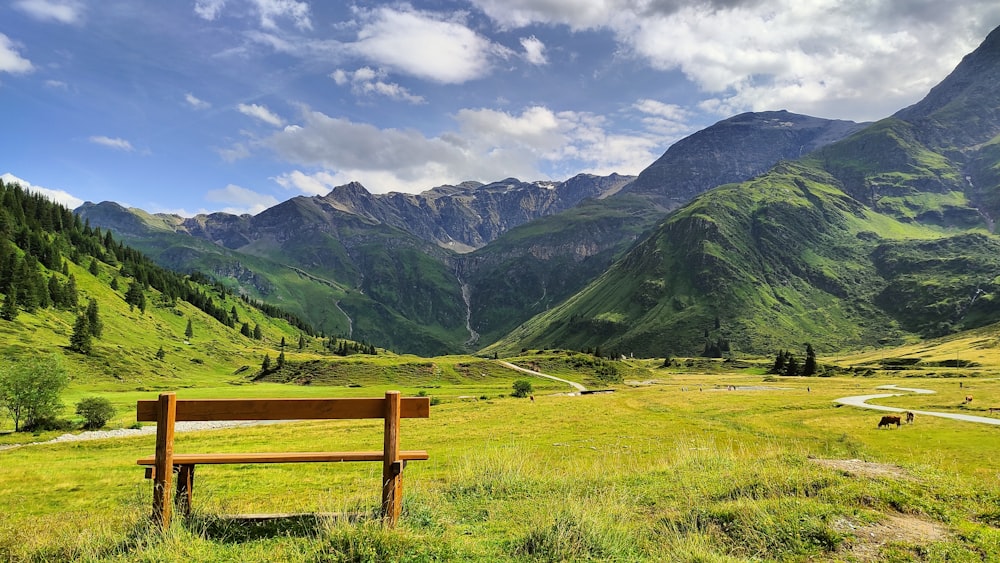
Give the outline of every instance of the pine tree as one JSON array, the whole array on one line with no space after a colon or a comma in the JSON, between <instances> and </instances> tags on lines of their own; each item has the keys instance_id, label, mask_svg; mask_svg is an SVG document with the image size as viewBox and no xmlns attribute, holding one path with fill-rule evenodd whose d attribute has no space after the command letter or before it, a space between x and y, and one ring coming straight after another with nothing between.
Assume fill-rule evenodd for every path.
<instances>
[{"instance_id":1,"label":"pine tree","mask_svg":"<svg viewBox=\"0 0 1000 563\"><path fill-rule=\"evenodd\" d=\"M188 341L189 340L193 337L193 328L191 319L188 319L186 328L185 333L185 337Z\"/></svg>"},{"instance_id":2,"label":"pine tree","mask_svg":"<svg viewBox=\"0 0 1000 563\"><path fill-rule=\"evenodd\" d=\"M279 354L277 358L277 368L280 369L285 366L285 355L283 349Z\"/></svg>"},{"instance_id":3,"label":"pine tree","mask_svg":"<svg viewBox=\"0 0 1000 563\"><path fill-rule=\"evenodd\" d=\"M788 354L785 365L784 375L789 376L795 376L799 375L799 368L798 363L794 356Z\"/></svg>"},{"instance_id":4,"label":"pine tree","mask_svg":"<svg viewBox=\"0 0 1000 563\"><path fill-rule=\"evenodd\" d=\"M2 306L0 306L0 318L7 321L12 321L16 319L19 312L16 303L16 296L12 293L5 294L5 297Z\"/></svg>"},{"instance_id":5,"label":"pine tree","mask_svg":"<svg viewBox=\"0 0 1000 563\"><path fill-rule=\"evenodd\" d=\"M255 326L253 332L253 338L256 340L261 340L262 338L262 331L259 324L255 324Z\"/></svg>"},{"instance_id":6,"label":"pine tree","mask_svg":"<svg viewBox=\"0 0 1000 563\"><path fill-rule=\"evenodd\" d=\"M66 308L75 309L78 305L78 296L75 275L69 274L64 293L64 301Z\"/></svg>"},{"instance_id":7,"label":"pine tree","mask_svg":"<svg viewBox=\"0 0 1000 563\"><path fill-rule=\"evenodd\" d=\"M235 323L239 323L240 321L238 313L236 308L235 305L233 305L230 312L230 316L234 324Z\"/></svg>"},{"instance_id":8,"label":"pine tree","mask_svg":"<svg viewBox=\"0 0 1000 563\"><path fill-rule=\"evenodd\" d=\"M250 338L252 335L248 322L244 322L241 327L240 332L244 337Z\"/></svg>"},{"instance_id":9,"label":"pine tree","mask_svg":"<svg viewBox=\"0 0 1000 563\"><path fill-rule=\"evenodd\" d=\"M163 360L165 357L165 352L162 346L163 345L161 345L155 355L156 359L159 360Z\"/></svg>"},{"instance_id":10,"label":"pine tree","mask_svg":"<svg viewBox=\"0 0 1000 563\"><path fill-rule=\"evenodd\" d=\"M270 370L271 364L271 360L269 354L265 354L265 355L262 362L261 369L263 372L267 372Z\"/></svg>"},{"instance_id":11,"label":"pine tree","mask_svg":"<svg viewBox=\"0 0 1000 563\"><path fill-rule=\"evenodd\" d=\"M769 372L775 374L780 374L784 373L785 363L785 352L780 349L776 356L775 361Z\"/></svg>"},{"instance_id":12,"label":"pine tree","mask_svg":"<svg viewBox=\"0 0 1000 563\"><path fill-rule=\"evenodd\" d=\"M286 347L286 340L284 336L282 336L281 339L279 346L282 350L283 349Z\"/></svg>"},{"instance_id":13,"label":"pine tree","mask_svg":"<svg viewBox=\"0 0 1000 563\"><path fill-rule=\"evenodd\" d=\"M306 344L305 340L304 335L300 334L300 337L298 343L298 347L299 351L304 349Z\"/></svg>"},{"instance_id":14,"label":"pine tree","mask_svg":"<svg viewBox=\"0 0 1000 563\"><path fill-rule=\"evenodd\" d=\"M103 322L99 319L98 305L96 299L90 299L88 305L86 313L91 335L97 338L101 338L103 330Z\"/></svg>"},{"instance_id":15,"label":"pine tree","mask_svg":"<svg viewBox=\"0 0 1000 563\"><path fill-rule=\"evenodd\" d=\"M115 291L119 291L119 285L117 276L116 276L111 279L110 286L110 288Z\"/></svg>"},{"instance_id":16,"label":"pine tree","mask_svg":"<svg viewBox=\"0 0 1000 563\"><path fill-rule=\"evenodd\" d=\"M55 274L50 276L47 286L53 306L60 308L64 306L64 297L63 288Z\"/></svg>"},{"instance_id":17,"label":"pine tree","mask_svg":"<svg viewBox=\"0 0 1000 563\"><path fill-rule=\"evenodd\" d=\"M144 312L146 304L145 295L140 282L136 279L130 286L125 295L125 300L130 306L130 310L135 307L139 307L140 311Z\"/></svg>"},{"instance_id":18,"label":"pine tree","mask_svg":"<svg viewBox=\"0 0 1000 563\"><path fill-rule=\"evenodd\" d=\"M78 316L73 329L73 333L70 338L70 348L82 354L89 354L92 350L91 332L88 319L84 313Z\"/></svg>"},{"instance_id":19,"label":"pine tree","mask_svg":"<svg viewBox=\"0 0 1000 563\"><path fill-rule=\"evenodd\" d=\"M98 265L98 261L96 258L92 258L90 264L88 271L92 275L96 277L99 273Z\"/></svg>"},{"instance_id":20,"label":"pine tree","mask_svg":"<svg viewBox=\"0 0 1000 563\"><path fill-rule=\"evenodd\" d=\"M802 370L802 376L811 376L815 374L817 370L816 356L813 347L808 342L806 345L806 358Z\"/></svg>"}]
</instances>

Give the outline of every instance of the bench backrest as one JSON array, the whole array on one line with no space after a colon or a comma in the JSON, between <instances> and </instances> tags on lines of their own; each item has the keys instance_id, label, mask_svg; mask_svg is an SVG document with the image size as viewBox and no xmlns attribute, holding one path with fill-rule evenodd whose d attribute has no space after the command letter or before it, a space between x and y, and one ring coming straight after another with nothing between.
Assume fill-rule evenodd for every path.
<instances>
[{"instance_id":1,"label":"bench backrest","mask_svg":"<svg viewBox=\"0 0 1000 563\"><path fill-rule=\"evenodd\" d=\"M332 419L353 419L386 418L386 398L272 398L266 399L177 399L175 421L261 420ZM406 397L400 399L400 418L429 418L430 397ZM159 405L159 400L139 400L137 404L137 420L141 422L156 422Z\"/></svg>"}]
</instances>

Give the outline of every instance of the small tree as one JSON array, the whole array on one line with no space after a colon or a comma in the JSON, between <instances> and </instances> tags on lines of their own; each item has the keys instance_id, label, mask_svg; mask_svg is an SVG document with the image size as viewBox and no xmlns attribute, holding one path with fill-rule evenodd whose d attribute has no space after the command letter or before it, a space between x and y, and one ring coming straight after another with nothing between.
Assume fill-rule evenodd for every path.
<instances>
[{"instance_id":1,"label":"small tree","mask_svg":"<svg viewBox=\"0 0 1000 563\"><path fill-rule=\"evenodd\" d=\"M282 350L283 349L286 347L286 340L284 336L282 336L281 339L279 346Z\"/></svg>"},{"instance_id":2,"label":"small tree","mask_svg":"<svg viewBox=\"0 0 1000 563\"><path fill-rule=\"evenodd\" d=\"M306 344L304 336L301 333L300 336L298 343L298 349L301 350L305 348Z\"/></svg>"},{"instance_id":3,"label":"small tree","mask_svg":"<svg viewBox=\"0 0 1000 563\"><path fill-rule=\"evenodd\" d=\"M85 313L78 316L73 328L73 333L70 338L70 349L83 354L89 354L92 350L92 338L89 320Z\"/></svg>"},{"instance_id":4,"label":"small tree","mask_svg":"<svg viewBox=\"0 0 1000 563\"><path fill-rule=\"evenodd\" d=\"M14 421L15 431L33 427L44 419L55 417L61 407L59 396L68 384L69 379L65 369L60 362L57 355L47 357L7 361L0 363L0 404L9 414Z\"/></svg>"},{"instance_id":5,"label":"small tree","mask_svg":"<svg viewBox=\"0 0 1000 563\"><path fill-rule=\"evenodd\" d=\"M5 295L3 303L0 307L0 318L7 321L12 321L16 319L19 312L17 307L15 294L12 291Z\"/></svg>"},{"instance_id":6,"label":"small tree","mask_svg":"<svg viewBox=\"0 0 1000 563\"><path fill-rule=\"evenodd\" d=\"M253 331L253 338L256 340L261 340L262 338L262 331L259 324L255 324Z\"/></svg>"},{"instance_id":7,"label":"small tree","mask_svg":"<svg viewBox=\"0 0 1000 563\"><path fill-rule=\"evenodd\" d=\"M813 348L811 344L807 343L806 346L806 357L802 369L802 376L811 376L816 374L817 366L816 356Z\"/></svg>"},{"instance_id":8,"label":"small tree","mask_svg":"<svg viewBox=\"0 0 1000 563\"><path fill-rule=\"evenodd\" d=\"M262 362L261 367L262 372L268 372L271 367L271 360L269 354L265 354Z\"/></svg>"},{"instance_id":9,"label":"small tree","mask_svg":"<svg viewBox=\"0 0 1000 563\"><path fill-rule=\"evenodd\" d=\"M104 397L88 397L83 399L76 404L76 413L84 417L84 428L88 430L93 430L101 428L114 416L115 412L114 408L110 401Z\"/></svg>"},{"instance_id":10,"label":"small tree","mask_svg":"<svg viewBox=\"0 0 1000 563\"><path fill-rule=\"evenodd\" d=\"M526 380L521 379L517 380L513 383L513 391L512 396L516 397L521 398L527 397L533 393L533 388L531 383Z\"/></svg>"},{"instance_id":11,"label":"small tree","mask_svg":"<svg viewBox=\"0 0 1000 563\"><path fill-rule=\"evenodd\" d=\"M280 369L284 367L285 363L285 355L283 350L282 350L277 357L277 363L276 361L277 369Z\"/></svg>"},{"instance_id":12,"label":"small tree","mask_svg":"<svg viewBox=\"0 0 1000 563\"><path fill-rule=\"evenodd\" d=\"M165 357L165 352L162 346L163 345L161 345L155 355L156 359L159 360L163 360Z\"/></svg>"},{"instance_id":13,"label":"small tree","mask_svg":"<svg viewBox=\"0 0 1000 563\"><path fill-rule=\"evenodd\" d=\"M798 363L795 357L789 354L786 359L784 375L787 376L795 376L800 375Z\"/></svg>"},{"instance_id":14,"label":"small tree","mask_svg":"<svg viewBox=\"0 0 1000 563\"><path fill-rule=\"evenodd\" d=\"M191 319L188 319L187 324L185 331L185 338L189 340L193 337L193 328Z\"/></svg>"},{"instance_id":15,"label":"small tree","mask_svg":"<svg viewBox=\"0 0 1000 563\"><path fill-rule=\"evenodd\" d=\"M100 319L97 301L94 299L90 299L86 313L91 335L97 338L101 338L103 331L103 323Z\"/></svg>"}]
</instances>

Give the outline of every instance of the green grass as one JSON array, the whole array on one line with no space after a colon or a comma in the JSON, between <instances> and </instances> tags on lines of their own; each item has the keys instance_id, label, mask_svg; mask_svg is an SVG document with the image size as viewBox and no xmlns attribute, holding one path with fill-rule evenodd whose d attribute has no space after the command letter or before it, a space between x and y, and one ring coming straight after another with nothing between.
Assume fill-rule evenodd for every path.
<instances>
[{"instance_id":1,"label":"green grass","mask_svg":"<svg viewBox=\"0 0 1000 563\"><path fill-rule=\"evenodd\" d=\"M199 467L193 521L176 524L163 536L149 530L150 486L133 460L153 451L153 437L29 446L0 452L0 529L0 559L19 561L75 560L96 561L382 561L386 560L663 561L853 561L866 552L878 560L978 560L1000 558L1000 488L995 479L1000 459L982 455L984 445L995 442L995 428L926 417L900 429L876 430L878 413L833 405L832 398L873 392L875 386L891 383L937 390L939 395L905 397L887 401L924 408L926 400L956 409L957 380L919 372L872 377L770 378L761 374L764 361L739 364L677 361L668 369L655 360L619 362L621 369L646 385L619 385L616 394L569 397L547 387L533 402L511 398L471 401L456 398L484 382L451 375L478 363L470 357L419 359L440 367L440 402L428 418L403 421L402 447L428 449L432 459L406 467L403 520L396 530L385 530L367 516L376 510L380 466L365 463ZM245 451L379 448L382 429L377 421L317 421L179 434L175 451ZM364 388L260 384L199 386L181 391L188 396L378 395L386 383L360 374ZM225 514L260 513L361 513L362 519L301 518L255 525L225 519ZM983 402L1000 395L994 362L963 380ZM853 473L814 463L813 458L873 462L897 472L891 475ZM922 539L877 526L890 518L933 527L941 534ZM557 366L567 355L529 353L513 360ZM492 370L488 378L498 391L505 377ZM759 390L727 391L728 385L763 387Z\"/></svg>"}]
</instances>

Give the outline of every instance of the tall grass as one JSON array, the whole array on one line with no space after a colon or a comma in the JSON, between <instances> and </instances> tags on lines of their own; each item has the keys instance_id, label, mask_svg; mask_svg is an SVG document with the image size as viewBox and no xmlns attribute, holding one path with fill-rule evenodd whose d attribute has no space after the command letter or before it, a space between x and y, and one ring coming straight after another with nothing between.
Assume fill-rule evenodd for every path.
<instances>
[{"instance_id":1,"label":"tall grass","mask_svg":"<svg viewBox=\"0 0 1000 563\"><path fill-rule=\"evenodd\" d=\"M376 517L381 466L366 463L198 467L193 517L160 534L149 527L150 490L134 460L153 451L153 437L22 447L0 455L0 560L21 561L590 561L723 561L1000 560L1000 460L981 453L995 438L995 429L951 421L920 419L916 424L889 431L876 429L873 413L834 406L829 399L859 392L857 378L823 378L803 382L784 379L767 391L724 391L727 384L762 384L758 375L676 375L660 384L601 396L565 397L538 395L535 402L512 399L470 402L447 401L433 408L430 420L404 420L402 438L405 448L427 448L432 459L409 464L405 473L403 517L395 530L384 529ZM382 430L367 422L317 421L178 435L176 451L240 451L378 448ZM874 475L815 464L812 458L861 459L892 471ZM888 518L933 526L942 533L929 539L891 534ZM275 513L307 514L264 522L233 519L232 514ZM949 391L952 382L930 379L908 385ZM976 381L978 395L1000 392L1000 381ZM901 380L865 380L863 393L877 385Z\"/></svg>"}]
</instances>

